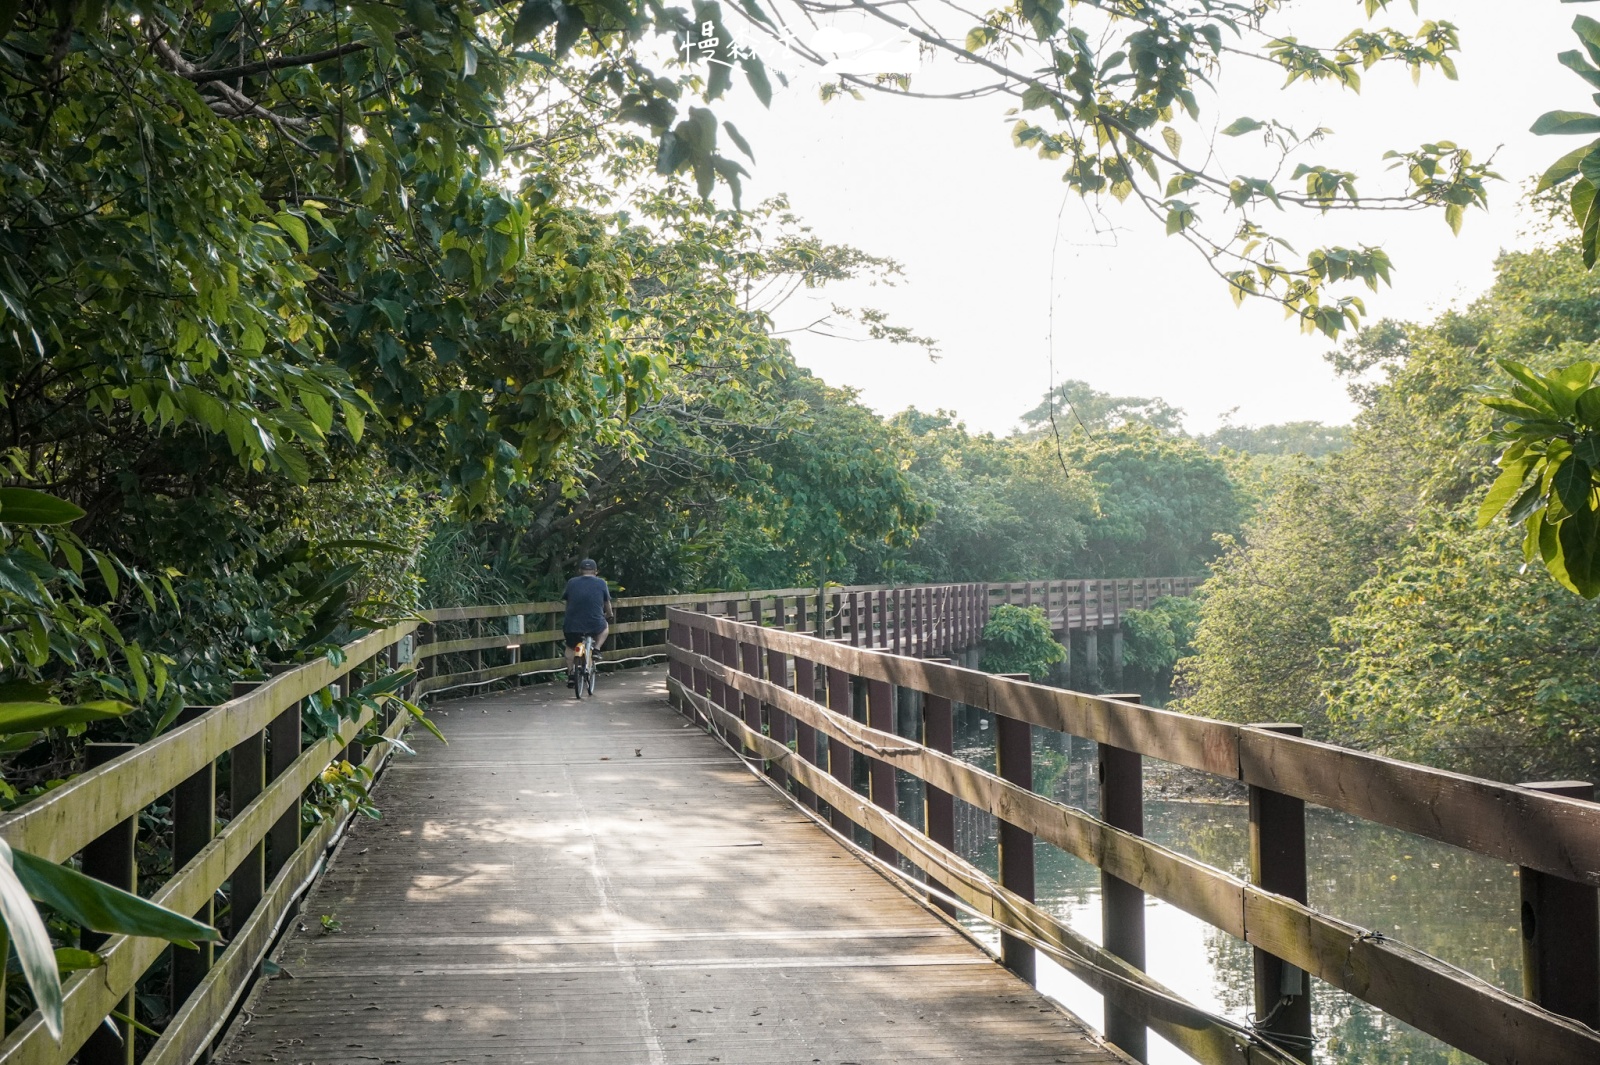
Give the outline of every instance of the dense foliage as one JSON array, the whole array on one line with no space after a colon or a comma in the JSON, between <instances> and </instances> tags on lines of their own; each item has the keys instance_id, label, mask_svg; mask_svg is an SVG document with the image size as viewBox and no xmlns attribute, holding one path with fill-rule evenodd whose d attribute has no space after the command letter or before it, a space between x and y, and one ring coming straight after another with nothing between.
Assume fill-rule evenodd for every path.
<instances>
[{"instance_id":1,"label":"dense foliage","mask_svg":"<svg viewBox=\"0 0 1600 1065\"><path fill-rule=\"evenodd\" d=\"M1067 655L1052 633L1047 616L1042 608L1002 605L995 608L983 630L983 652L980 666L987 672L999 674L1025 674L1037 681L1045 679Z\"/></svg>"},{"instance_id":2,"label":"dense foliage","mask_svg":"<svg viewBox=\"0 0 1600 1065\"><path fill-rule=\"evenodd\" d=\"M1205 591L1195 655L1179 666L1185 710L1238 720L1301 720L1317 735L1444 765L1516 779L1593 774L1600 749L1600 699L1581 667L1600 636L1600 613L1521 561L1522 531L1500 525L1478 530L1474 521L1495 473L1489 432L1498 414L1478 401L1482 390L1500 381L1499 361L1510 360L1547 374L1600 343L1600 289L1570 243L1501 257L1495 287L1464 311L1448 313L1427 326L1384 327L1384 336L1357 338L1340 357L1349 372L1361 374L1365 405L1344 451L1281 471L1280 483L1218 563Z\"/></svg>"}]
</instances>

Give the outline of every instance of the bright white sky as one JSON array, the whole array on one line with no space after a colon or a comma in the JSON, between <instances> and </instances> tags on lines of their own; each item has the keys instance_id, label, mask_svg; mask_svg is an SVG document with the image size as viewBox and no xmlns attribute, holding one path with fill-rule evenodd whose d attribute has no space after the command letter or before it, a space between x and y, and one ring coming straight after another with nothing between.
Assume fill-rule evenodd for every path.
<instances>
[{"instance_id":1,"label":"bright white sky","mask_svg":"<svg viewBox=\"0 0 1600 1065\"><path fill-rule=\"evenodd\" d=\"M907 277L897 288L832 289L809 302L799 296L783 310L779 325L795 326L825 314L830 302L874 306L941 344L939 361L903 346L798 335L792 339L799 361L832 383L858 388L864 401L885 415L908 407L953 409L975 429L1007 432L1054 382L1076 377L1112 394L1159 395L1187 411L1190 432L1208 432L1232 408L1236 425L1300 420L1347 421L1355 411L1321 357L1331 342L1302 335L1277 307L1260 301L1235 310L1224 286L1185 243L1165 237L1140 207L1065 198L1060 165L1012 147L1006 97L959 103L881 98L819 103L814 85L778 89L768 112L745 90L717 110L737 123L756 153L747 198L787 193L795 210L826 240L848 243L903 262ZM1556 63L1555 53L1578 45L1568 26L1581 7L1550 0L1422 0L1419 17L1401 2L1376 23L1413 31L1423 18L1449 19L1461 27L1460 82L1427 73L1418 89L1401 67L1369 71L1360 96L1327 86L1281 88L1282 77L1272 71L1227 70L1216 99L1201 101L1208 130L1244 115L1278 118L1300 129L1329 126L1336 136L1310 157L1358 172L1367 196L1385 190L1383 151L1448 138L1490 155L1507 181L1493 189L1491 211L1472 210L1461 237L1452 237L1440 214L1351 216L1295 224L1301 250L1318 243L1383 244L1396 261L1395 288L1365 295L1370 316L1422 320L1487 288L1498 249L1525 246L1528 218L1517 206L1524 180L1577 144L1571 138L1536 138L1525 131L1538 115L1553 108L1592 109L1583 82ZM1329 43L1363 21L1360 0L1300 0L1273 32ZM1188 128L1184 155L1196 156L1208 138L1205 129ZM962 72L924 67L925 85L939 85Z\"/></svg>"}]
</instances>

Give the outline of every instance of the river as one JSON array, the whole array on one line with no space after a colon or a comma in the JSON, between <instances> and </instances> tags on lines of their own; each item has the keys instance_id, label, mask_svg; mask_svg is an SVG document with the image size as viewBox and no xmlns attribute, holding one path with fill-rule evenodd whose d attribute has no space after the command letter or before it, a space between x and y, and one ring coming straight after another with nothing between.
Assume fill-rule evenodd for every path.
<instances>
[{"instance_id":1,"label":"river","mask_svg":"<svg viewBox=\"0 0 1600 1065\"><path fill-rule=\"evenodd\" d=\"M1313 907L1418 948L1513 992L1520 987L1519 895L1515 869L1506 864L1315 806L1307 810L1309 901ZM1246 1024L1253 1008L1250 947L1162 902L1151 900L1146 913L1151 975L1197 1005ZM1321 982L1312 981L1318 1065L1469 1065L1477 1061ZM1247 810L1241 802L1146 800L1146 834L1150 839L1241 877L1247 876ZM1099 873L1094 867L1041 843L1036 852L1038 902L1073 928L1099 941ZM1035 788L1068 803L1094 810L1093 748L1079 740L1069 759L1035 729ZM963 856L995 875L997 834L991 817L957 801L957 845ZM1097 1027L1102 1014L1100 997L1043 957L1039 966L1039 988ZM975 710L957 713L956 752L970 762L994 769L993 734L987 715ZM1185 1065L1193 1060L1152 1035L1151 1065ZM902 779L902 810L921 812L920 782ZM973 921L972 931L993 943L992 929Z\"/></svg>"}]
</instances>

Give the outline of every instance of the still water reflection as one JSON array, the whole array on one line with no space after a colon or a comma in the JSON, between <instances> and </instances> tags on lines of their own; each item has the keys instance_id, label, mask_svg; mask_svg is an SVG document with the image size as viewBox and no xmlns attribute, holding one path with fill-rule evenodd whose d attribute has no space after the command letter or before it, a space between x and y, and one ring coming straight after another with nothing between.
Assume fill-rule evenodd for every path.
<instances>
[{"instance_id":1,"label":"still water reflection","mask_svg":"<svg viewBox=\"0 0 1600 1065\"><path fill-rule=\"evenodd\" d=\"M1310 903L1318 909L1426 951L1499 986L1515 991L1519 986L1518 886L1513 867L1460 850L1313 806L1307 816ZM1163 903L1151 899L1146 913L1151 975L1193 1003L1245 1023L1253 1008L1250 949L1242 942ZM1318 981L1313 981L1317 1063L1345 1065L1465 1065L1477 1061ZM1149 800L1146 806L1146 835L1160 843L1241 877L1247 874L1247 815L1241 803ZM1099 870L1042 843L1036 851L1038 901L1071 927L1099 941ZM1078 740L1073 751L1063 753L1061 738L1035 733L1036 789L1092 811L1096 805L1093 746ZM992 817L957 802L958 850L992 875L996 873L996 833ZM1039 986L1092 1024L1101 1021L1100 998L1058 967L1040 959ZM982 713L958 713L957 752L971 762L993 769L993 730ZM1183 1065L1191 1059L1153 1036L1153 1065ZM903 781L902 809L920 810L920 782ZM992 929L974 922L973 932L993 940Z\"/></svg>"}]
</instances>

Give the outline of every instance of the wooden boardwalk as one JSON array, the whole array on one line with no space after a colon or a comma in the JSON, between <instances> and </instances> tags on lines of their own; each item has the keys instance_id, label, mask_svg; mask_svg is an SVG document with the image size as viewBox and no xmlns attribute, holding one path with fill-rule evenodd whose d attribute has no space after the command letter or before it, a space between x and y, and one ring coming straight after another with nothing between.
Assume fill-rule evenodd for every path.
<instances>
[{"instance_id":1,"label":"wooden boardwalk","mask_svg":"<svg viewBox=\"0 0 1600 1065\"><path fill-rule=\"evenodd\" d=\"M385 819L356 824L275 957L285 971L258 985L216 1059L226 1063L451 1065L472 1062L758 1065L938 1062L1124 1064L1129 1061L824 834L665 704L662 669L603 676L599 699L577 704L564 689L540 687L447 704L436 713L451 745L421 737L416 758L397 757L376 793ZM325 931L323 914L341 929Z\"/></svg>"}]
</instances>

